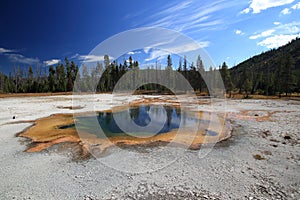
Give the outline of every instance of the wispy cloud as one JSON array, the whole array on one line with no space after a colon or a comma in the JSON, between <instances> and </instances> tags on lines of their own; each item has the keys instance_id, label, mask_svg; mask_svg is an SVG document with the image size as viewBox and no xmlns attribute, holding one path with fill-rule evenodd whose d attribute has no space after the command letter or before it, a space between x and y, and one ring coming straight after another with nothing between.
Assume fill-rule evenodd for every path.
<instances>
[{"instance_id":1,"label":"wispy cloud","mask_svg":"<svg viewBox=\"0 0 300 200\"><path fill-rule=\"evenodd\" d=\"M264 10L266 10L270 8L277 7L290 4L294 2L294 0L250 0L250 5L242 11L241 12L242 14L246 14L250 12L251 11L255 14L259 13Z\"/></svg>"},{"instance_id":2,"label":"wispy cloud","mask_svg":"<svg viewBox=\"0 0 300 200\"><path fill-rule=\"evenodd\" d=\"M270 30L263 31L262 33L250 36L249 39L254 40L262 37L266 37L271 35L276 31L274 29L270 29Z\"/></svg>"},{"instance_id":3,"label":"wispy cloud","mask_svg":"<svg viewBox=\"0 0 300 200\"><path fill-rule=\"evenodd\" d=\"M71 59L78 59L79 56L81 56L77 53L75 54L74 55L69 58Z\"/></svg>"},{"instance_id":4,"label":"wispy cloud","mask_svg":"<svg viewBox=\"0 0 300 200\"><path fill-rule=\"evenodd\" d=\"M167 57L167 55L171 54L182 54L196 50L198 50L200 45L201 48L207 47L209 44L209 42L205 41L207 42L197 43L193 42L189 43L179 44L180 45L169 46L167 50L161 49L150 49L153 51L150 51L150 56L144 60L147 62L155 60L161 60ZM145 48L144 50L145 52L149 52L149 49Z\"/></svg>"},{"instance_id":5,"label":"wispy cloud","mask_svg":"<svg viewBox=\"0 0 300 200\"><path fill-rule=\"evenodd\" d=\"M162 11L158 13L157 14L157 15L170 14L175 14L173 13L178 12L189 7L192 3L192 1L186 1L179 3L180 4L175 3L169 7L168 7Z\"/></svg>"},{"instance_id":6,"label":"wispy cloud","mask_svg":"<svg viewBox=\"0 0 300 200\"><path fill-rule=\"evenodd\" d=\"M48 66L55 65L61 62L61 60L59 59L50 59L52 60L48 60L43 62L44 64L44 65Z\"/></svg>"},{"instance_id":7,"label":"wispy cloud","mask_svg":"<svg viewBox=\"0 0 300 200\"><path fill-rule=\"evenodd\" d=\"M76 60L81 61L87 63L92 63L103 62L104 60L104 55L84 55L76 54L70 58L74 59L78 59ZM114 60L114 58L110 56L110 58L109 56L110 60Z\"/></svg>"},{"instance_id":8,"label":"wispy cloud","mask_svg":"<svg viewBox=\"0 0 300 200\"><path fill-rule=\"evenodd\" d=\"M145 62L156 61L160 61L166 58L166 57L171 53L164 50L158 49L151 49L151 52L149 57L144 60Z\"/></svg>"},{"instance_id":9,"label":"wispy cloud","mask_svg":"<svg viewBox=\"0 0 300 200\"><path fill-rule=\"evenodd\" d=\"M10 53L14 52L18 52L16 51L11 49L1 48L0 46L0 54Z\"/></svg>"},{"instance_id":10,"label":"wispy cloud","mask_svg":"<svg viewBox=\"0 0 300 200\"><path fill-rule=\"evenodd\" d=\"M190 1L178 2L172 3L167 6L159 8L155 11L155 13L143 21L140 22L140 25L144 26L155 27L161 27L179 31L187 33L193 32L193 33L206 30L214 30L222 28L225 24L224 17L217 13L225 8L229 8L233 5L237 4L238 1L217 0L209 3L205 3L198 1Z\"/></svg>"},{"instance_id":11,"label":"wispy cloud","mask_svg":"<svg viewBox=\"0 0 300 200\"><path fill-rule=\"evenodd\" d=\"M39 64L40 62L41 61L37 58L29 58L24 56L20 54L6 54L6 55L10 60L11 61L16 63L29 64L27 65Z\"/></svg>"},{"instance_id":12,"label":"wispy cloud","mask_svg":"<svg viewBox=\"0 0 300 200\"><path fill-rule=\"evenodd\" d=\"M99 62L104 61L104 56L88 55L81 55L80 57L79 55L79 60L81 60L85 62Z\"/></svg>"},{"instance_id":13,"label":"wispy cloud","mask_svg":"<svg viewBox=\"0 0 300 200\"><path fill-rule=\"evenodd\" d=\"M0 54L2 54L6 56L11 62L17 63L26 64L30 65L39 64L40 62L39 58L32 58L26 57L23 55L15 53L18 52L17 50L9 49L1 47L0 50Z\"/></svg>"},{"instance_id":14,"label":"wispy cloud","mask_svg":"<svg viewBox=\"0 0 300 200\"><path fill-rule=\"evenodd\" d=\"M139 54L143 52L140 51L131 51L126 54L130 55Z\"/></svg>"}]
</instances>

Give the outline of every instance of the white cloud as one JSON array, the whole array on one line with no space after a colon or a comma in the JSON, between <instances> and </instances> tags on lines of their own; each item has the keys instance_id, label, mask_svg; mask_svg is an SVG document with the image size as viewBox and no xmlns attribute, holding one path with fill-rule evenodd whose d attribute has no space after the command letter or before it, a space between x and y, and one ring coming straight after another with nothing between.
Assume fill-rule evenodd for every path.
<instances>
[{"instance_id":1,"label":"white cloud","mask_svg":"<svg viewBox=\"0 0 300 200\"><path fill-rule=\"evenodd\" d=\"M291 41L291 40L297 38L295 37L300 37L300 34L295 34L293 35L276 35L269 37L258 43L258 45L263 46L269 48L276 48L284 45Z\"/></svg>"},{"instance_id":2,"label":"white cloud","mask_svg":"<svg viewBox=\"0 0 300 200\"><path fill-rule=\"evenodd\" d=\"M263 46L269 48L276 48L280 46L284 45L293 39L300 36L300 30L299 25L300 27L300 22L293 22L285 24L282 24L278 22L276 23L274 22L275 27L272 29L267 30L262 32L262 33L250 36L249 39L257 39L262 38L262 40L257 43L259 46Z\"/></svg>"},{"instance_id":3,"label":"white cloud","mask_svg":"<svg viewBox=\"0 0 300 200\"><path fill-rule=\"evenodd\" d=\"M104 61L104 55L77 55L76 58L81 61L83 61L87 63L97 62L101 62ZM110 56L109 57L110 60L114 60L114 58Z\"/></svg>"},{"instance_id":4,"label":"white cloud","mask_svg":"<svg viewBox=\"0 0 300 200\"><path fill-rule=\"evenodd\" d=\"M156 49L151 52L149 57L145 59L145 62L153 61L154 60L158 60L158 61L163 59L167 57L166 56L170 54L169 52L162 50L158 50Z\"/></svg>"},{"instance_id":5,"label":"white cloud","mask_svg":"<svg viewBox=\"0 0 300 200\"><path fill-rule=\"evenodd\" d=\"M264 38L256 44L260 45L258 46L263 46L269 48L276 48L286 44L293 39L300 36L300 30L299 25L300 27L300 22L293 22L285 24L282 24L278 22L274 22L275 27L272 29L267 30L262 32L262 33L250 36L249 39L255 39Z\"/></svg>"},{"instance_id":6,"label":"white cloud","mask_svg":"<svg viewBox=\"0 0 300 200\"><path fill-rule=\"evenodd\" d=\"M139 54L143 52L140 51L131 51L126 54L130 55Z\"/></svg>"},{"instance_id":7,"label":"white cloud","mask_svg":"<svg viewBox=\"0 0 300 200\"><path fill-rule=\"evenodd\" d=\"M243 14L248 14L250 12L250 8L245 8L244 10L239 13Z\"/></svg>"},{"instance_id":8,"label":"white cloud","mask_svg":"<svg viewBox=\"0 0 300 200\"><path fill-rule=\"evenodd\" d=\"M259 13L264 10L274 7L276 7L290 4L294 2L294 0L250 0L250 4L248 8L244 9L241 13L246 14L250 12L251 9L253 11L251 12L255 14Z\"/></svg>"},{"instance_id":9,"label":"white cloud","mask_svg":"<svg viewBox=\"0 0 300 200\"><path fill-rule=\"evenodd\" d=\"M61 60L59 59L50 59L52 60L48 60L43 62L45 64L43 65L49 66L57 64L61 62Z\"/></svg>"},{"instance_id":10,"label":"white cloud","mask_svg":"<svg viewBox=\"0 0 300 200\"><path fill-rule=\"evenodd\" d=\"M284 15L291 14L293 9L294 10L300 9L300 2L296 3L298 4L295 4L289 8L287 8L283 9L280 13L280 15Z\"/></svg>"},{"instance_id":11,"label":"white cloud","mask_svg":"<svg viewBox=\"0 0 300 200\"><path fill-rule=\"evenodd\" d=\"M239 35L243 35L244 34L241 30L237 29L236 31L235 29L235 34Z\"/></svg>"},{"instance_id":12,"label":"white cloud","mask_svg":"<svg viewBox=\"0 0 300 200\"><path fill-rule=\"evenodd\" d=\"M253 40L263 37L267 37L273 34L275 31L274 29L270 29L270 30L263 31L262 33L250 36L249 39Z\"/></svg>"},{"instance_id":13,"label":"white cloud","mask_svg":"<svg viewBox=\"0 0 300 200\"><path fill-rule=\"evenodd\" d=\"M0 54L8 53L15 52L16 52L16 51L9 49L4 48L0 48Z\"/></svg>"},{"instance_id":14,"label":"white cloud","mask_svg":"<svg viewBox=\"0 0 300 200\"><path fill-rule=\"evenodd\" d=\"M295 34L300 32L299 25L300 27L300 22L290 22L292 23L282 24L281 24L275 27L275 28L277 32L277 34Z\"/></svg>"},{"instance_id":15,"label":"white cloud","mask_svg":"<svg viewBox=\"0 0 300 200\"><path fill-rule=\"evenodd\" d=\"M28 58L20 54L6 54L11 61L13 62L25 64L31 65L40 63L40 60L37 58Z\"/></svg>"},{"instance_id":16,"label":"white cloud","mask_svg":"<svg viewBox=\"0 0 300 200\"><path fill-rule=\"evenodd\" d=\"M291 12L289 8L287 8L283 9L280 13L282 15L292 14L291 13Z\"/></svg>"},{"instance_id":17,"label":"white cloud","mask_svg":"<svg viewBox=\"0 0 300 200\"><path fill-rule=\"evenodd\" d=\"M298 9L300 9L300 2L298 2L298 3L292 6L291 8L295 10Z\"/></svg>"}]
</instances>

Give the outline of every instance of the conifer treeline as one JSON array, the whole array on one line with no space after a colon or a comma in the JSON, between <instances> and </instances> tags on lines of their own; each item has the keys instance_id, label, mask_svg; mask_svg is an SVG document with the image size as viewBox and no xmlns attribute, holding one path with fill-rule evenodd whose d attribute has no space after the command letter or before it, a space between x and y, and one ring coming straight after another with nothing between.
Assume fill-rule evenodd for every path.
<instances>
[{"instance_id":1,"label":"conifer treeline","mask_svg":"<svg viewBox=\"0 0 300 200\"><path fill-rule=\"evenodd\" d=\"M50 66L47 71L43 71L37 66L35 70L31 65L26 72L19 67L14 69L14 73L10 74L7 76L0 72L0 92L5 93L30 93L53 92L65 92L72 91L75 83L79 91L94 92L111 92L120 78L125 74L130 71L134 72L129 79L128 83L140 82L143 78L144 82L150 76L157 76L158 73L164 72L165 81L167 81L171 88L169 89L179 88L174 71L171 57L169 54L166 67L162 67L158 62L155 66L150 66L145 70L140 70L138 61L136 61L130 56L128 60L118 64L116 61L110 62L109 56L105 55L103 63L100 62L93 68L83 65L81 71L74 61L70 62L67 57L64 63L60 63L55 66ZM205 83L198 72L204 72L204 67L201 59L199 55L197 62L197 66L192 63L189 67L186 58L179 62L177 70L180 73L187 79L195 90L203 92L206 91ZM144 90L168 91L168 88L153 83L151 84L142 85L139 89ZM141 73L146 71L148 73Z\"/></svg>"},{"instance_id":2,"label":"conifer treeline","mask_svg":"<svg viewBox=\"0 0 300 200\"><path fill-rule=\"evenodd\" d=\"M18 67L14 67L14 72L9 74L8 76L0 72L0 92L5 93L30 93L63 92L72 91L74 82L79 69L75 62L70 62L66 57L65 64L60 63L55 66L50 66L48 71L42 69L41 67L37 66L34 68L31 66L29 66L27 71Z\"/></svg>"},{"instance_id":3,"label":"conifer treeline","mask_svg":"<svg viewBox=\"0 0 300 200\"><path fill-rule=\"evenodd\" d=\"M72 60L71 62L66 58L64 63L60 63L55 66L50 66L47 71L43 71L38 68L30 67L25 71L20 68L15 68L14 73L7 76L0 72L0 92L5 93L29 93L52 92L65 92L72 91L75 83L79 91L96 92L111 92L121 77L128 72L133 72L125 83L126 84L133 84L149 80L154 77L158 78L157 74L163 72L163 81L170 86L171 90L183 91L187 88L182 87L178 78L178 73L188 80L193 89L201 93L208 93L213 91L222 80L218 79L218 74L220 74L228 94L235 93L244 93L246 98L250 94L279 95L287 95L295 92L300 93L300 54L300 40L296 39L287 45L290 50L286 50L287 47L282 47L254 57L230 69L225 62L216 69L211 67L206 72L200 56L199 55L195 63L188 63L186 58L180 59L178 65L174 66L170 54L168 57L166 63L162 65L158 63L150 66L145 70L140 69L138 61L136 61L130 56L128 60L121 63L114 61L111 62L107 55L104 56L104 62L99 62L93 69L83 65L81 70ZM140 90L154 90L157 92L170 92L167 88L161 86L153 83L141 85ZM205 76L205 82L202 76L201 75ZM124 88L128 87L124 85Z\"/></svg>"}]
</instances>

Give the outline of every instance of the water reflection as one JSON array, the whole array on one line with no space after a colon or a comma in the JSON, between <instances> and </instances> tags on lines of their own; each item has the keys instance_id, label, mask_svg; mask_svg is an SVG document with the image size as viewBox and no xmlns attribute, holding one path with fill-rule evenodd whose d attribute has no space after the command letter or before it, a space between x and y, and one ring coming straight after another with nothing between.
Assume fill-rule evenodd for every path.
<instances>
[{"instance_id":1,"label":"water reflection","mask_svg":"<svg viewBox=\"0 0 300 200\"><path fill-rule=\"evenodd\" d=\"M142 105L135 107L131 107L126 110L121 111L112 113L110 112L99 112L97 117L88 116L80 117L76 118L76 128L82 131L86 131L90 133L95 134L99 137L101 137L104 135L99 134L99 126L102 129L106 137L121 135L124 135L128 133L138 133L134 135L148 135L146 134L153 135L166 133L178 128L199 127L200 125L207 124L208 120L200 119L193 114L183 109L176 107L166 106ZM64 128L72 127L71 126L59 127ZM205 133L210 134L210 131Z\"/></svg>"}]
</instances>

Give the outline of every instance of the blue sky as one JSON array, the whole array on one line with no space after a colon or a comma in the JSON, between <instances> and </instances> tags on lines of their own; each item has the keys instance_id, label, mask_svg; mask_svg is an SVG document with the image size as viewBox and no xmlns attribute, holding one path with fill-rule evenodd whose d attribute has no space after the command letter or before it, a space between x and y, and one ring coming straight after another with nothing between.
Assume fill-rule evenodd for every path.
<instances>
[{"instance_id":1,"label":"blue sky","mask_svg":"<svg viewBox=\"0 0 300 200\"><path fill-rule=\"evenodd\" d=\"M102 1L98 0L76 1L67 0L63 1L47 0L42 1L34 0L25 1L3 0L0 4L0 71L8 72L13 70L14 66L42 65L44 66L54 64L63 60L67 56L79 63L85 59L98 59L89 54L99 43L114 35L127 30L144 27L161 27L178 31L196 40L208 53L217 66L225 61L232 66L263 51L283 45L300 34L300 0L219 0L215 1L207 0L170 1L162 0L143 1L139 0L118 0Z\"/></svg>"}]
</instances>

